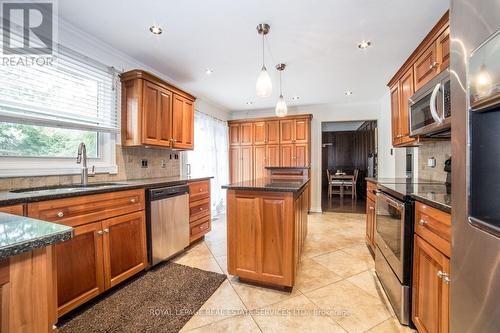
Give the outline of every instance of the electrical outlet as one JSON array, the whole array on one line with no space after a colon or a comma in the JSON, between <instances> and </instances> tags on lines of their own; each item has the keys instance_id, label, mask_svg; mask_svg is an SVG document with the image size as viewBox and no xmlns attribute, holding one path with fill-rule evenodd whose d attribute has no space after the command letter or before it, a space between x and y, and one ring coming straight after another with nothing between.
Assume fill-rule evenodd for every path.
<instances>
[{"instance_id":1,"label":"electrical outlet","mask_svg":"<svg viewBox=\"0 0 500 333\"><path fill-rule=\"evenodd\" d=\"M435 166L436 168L436 159L433 157L432 157L428 159L427 163L428 167L434 168Z\"/></svg>"},{"instance_id":2,"label":"electrical outlet","mask_svg":"<svg viewBox=\"0 0 500 333\"><path fill-rule=\"evenodd\" d=\"M144 168L148 168L148 160L146 159L142 159L141 162L141 167Z\"/></svg>"},{"instance_id":3,"label":"electrical outlet","mask_svg":"<svg viewBox=\"0 0 500 333\"><path fill-rule=\"evenodd\" d=\"M175 160L179 159L179 155L176 153L174 156Z\"/></svg>"},{"instance_id":4,"label":"electrical outlet","mask_svg":"<svg viewBox=\"0 0 500 333\"><path fill-rule=\"evenodd\" d=\"M160 164L161 166L161 168L166 168L167 164L166 160L164 160L162 159Z\"/></svg>"}]
</instances>

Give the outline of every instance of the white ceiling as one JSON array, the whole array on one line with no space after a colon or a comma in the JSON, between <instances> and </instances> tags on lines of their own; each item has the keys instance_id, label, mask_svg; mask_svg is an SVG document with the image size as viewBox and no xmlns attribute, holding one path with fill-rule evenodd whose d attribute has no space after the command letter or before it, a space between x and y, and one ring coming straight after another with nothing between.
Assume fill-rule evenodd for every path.
<instances>
[{"instance_id":1,"label":"white ceiling","mask_svg":"<svg viewBox=\"0 0 500 333\"><path fill-rule=\"evenodd\" d=\"M164 1L160 0L65 0L59 2L59 13L65 20L173 79L183 88L197 95L213 101L231 110L260 109L274 106L278 95L278 76L273 66L282 61L288 65L284 74L284 94L289 105L307 105L311 104L365 102L377 100L386 92L386 83L450 5L448 0L209 0ZM268 98L255 97L255 82L261 66L261 40L254 27L261 22L270 23L271 29L267 42L267 68L271 71L273 82L273 96ZM165 30L161 36L153 36L148 29L155 22ZM372 41L372 47L364 51L357 48L357 43L364 39ZM210 75L204 74L207 66L215 72ZM353 95L345 97L345 90L353 90ZM290 100L293 95L301 96L299 101ZM254 101L252 106L245 105L245 101Z\"/></svg>"}]
</instances>

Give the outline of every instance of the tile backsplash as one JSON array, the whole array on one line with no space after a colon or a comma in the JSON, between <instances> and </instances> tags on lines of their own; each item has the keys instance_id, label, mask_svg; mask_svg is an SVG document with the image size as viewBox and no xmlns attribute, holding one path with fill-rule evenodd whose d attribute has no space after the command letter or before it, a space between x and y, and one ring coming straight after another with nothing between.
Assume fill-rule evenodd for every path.
<instances>
[{"instance_id":1,"label":"tile backsplash","mask_svg":"<svg viewBox=\"0 0 500 333\"><path fill-rule=\"evenodd\" d=\"M423 145L418 148L418 177L421 179L432 180L445 182L447 174L444 170L444 164L447 159L451 156L451 141L439 141L432 143L427 143ZM427 165L428 159L434 157L436 160L436 167L430 167Z\"/></svg>"},{"instance_id":2,"label":"tile backsplash","mask_svg":"<svg viewBox=\"0 0 500 333\"><path fill-rule=\"evenodd\" d=\"M98 174L93 177L89 177L89 182L104 182L123 181L129 179L155 178L158 177L171 177L180 175L180 160L175 158L175 154L181 153L163 149L137 147L123 147L117 144L116 153L116 157L118 169L118 174ZM15 188L22 188L63 185L81 182L79 173L78 175L45 176L29 177L0 178L0 190L7 190ZM148 168L142 168L140 162L144 159L148 160ZM164 167L162 167L162 159L164 162Z\"/></svg>"}]
</instances>

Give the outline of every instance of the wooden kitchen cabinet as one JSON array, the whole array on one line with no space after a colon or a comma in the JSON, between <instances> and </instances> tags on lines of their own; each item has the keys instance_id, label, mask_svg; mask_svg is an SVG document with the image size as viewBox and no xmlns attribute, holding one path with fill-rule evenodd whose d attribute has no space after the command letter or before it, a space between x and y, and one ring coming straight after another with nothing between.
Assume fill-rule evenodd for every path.
<instances>
[{"instance_id":1,"label":"wooden kitchen cabinet","mask_svg":"<svg viewBox=\"0 0 500 333\"><path fill-rule=\"evenodd\" d=\"M278 144L274 144L272 146L271 144L266 146L266 166L280 166L280 149Z\"/></svg>"},{"instance_id":2,"label":"wooden kitchen cabinet","mask_svg":"<svg viewBox=\"0 0 500 333\"><path fill-rule=\"evenodd\" d=\"M190 244L198 240L211 230L211 208L210 185L210 179L204 180L189 183L189 203L190 211L189 215L190 225Z\"/></svg>"},{"instance_id":3,"label":"wooden kitchen cabinet","mask_svg":"<svg viewBox=\"0 0 500 333\"><path fill-rule=\"evenodd\" d=\"M418 235L415 236L414 247L412 305L412 319L419 332L424 333L447 333L449 330L449 283L450 259L440 252Z\"/></svg>"},{"instance_id":4,"label":"wooden kitchen cabinet","mask_svg":"<svg viewBox=\"0 0 500 333\"><path fill-rule=\"evenodd\" d=\"M257 122L253 123L253 132L254 144L257 145L262 145L266 144L267 140L268 133L267 132L267 125L265 121L259 121L261 122Z\"/></svg>"},{"instance_id":5,"label":"wooden kitchen cabinet","mask_svg":"<svg viewBox=\"0 0 500 333\"><path fill-rule=\"evenodd\" d=\"M269 145L275 144L279 144L280 142L280 128L279 121L275 120L277 121L266 121L267 135L266 144L271 144Z\"/></svg>"},{"instance_id":6,"label":"wooden kitchen cabinet","mask_svg":"<svg viewBox=\"0 0 500 333\"><path fill-rule=\"evenodd\" d=\"M392 142L394 147L409 147L418 145L423 140L419 137L410 138L409 117L409 98L419 89L441 72L445 70L449 67L450 50L449 49L449 13L447 12L438 22L388 83L390 94L392 134Z\"/></svg>"},{"instance_id":7,"label":"wooden kitchen cabinet","mask_svg":"<svg viewBox=\"0 0 500 333\"><path fill-rule=\"evenodd\" d=\"M253 178L256 179L261 178L266 176L267 172L265 167L267 166L266 160L267 158L267 150L265 145L256 145L255 147L254 145L253 158L253 172L254 170Z\"/></svg>"},{"instance_id":8,"label":"wooden kitchen cabinet","mask_svg":"<svg viewBox=\"0 0 500 333\"><path fill-rule=\"evenodd\" d=\"M449 291L451 280L450 264L451 248L451 215L417 201L415 205L415 225L412 294L412 319L419 332L430 333L449 333Z\"/></svg>"},{"instance_id":9,"label":"wooden kitchen cabinet","mask_svg":"<svg viewBox=\"0 0 500 333\"><path fill-rule=\"evenodd\" d=\"M253 141L253 125L250 121L250 123L244 123L240 124L240 144L243 145L252 145Z\"/></svg>"},{"instance_id":10,"label":"wooden kitchen cabinet","mask_svg":"<svg viewBox=\"0 0 500 333\"><path fill-rule=\"evenodd\" d=\"M289 144L294 143L295 121L294 119L289 119L285 120L280 120L280 143L283 144Z\"/></svg>"},{"instance_id":11,"label":"wooden kitchen cabinet","mask_svg":"<svg viewBox=\"0 0 500 333\"><path fill-rule=\"evenodd\" d=\"M146 231L145 214L143 210L137 212L102 221L103 239L104 267L104 274L105 288L108 289L118 284L146 268L148 264L146 242Z\"/></svg>"},{"instance_id":12,"label":"wooden kitchen cabinet","mask_svg":"<svg viewBox=\"0 0 500 333\"><path fill-rule=\"evenodd\" d=\"M366 206L366 243L370 248L373 253L375 253L375 248L376 244L375 240L376 224L376 200L370 197L367 197Z\"/></svg>"},{"instance_id":13,"label":"wooden kitchen cabinet","mask_svg":"<svg viewBox=\"0 0 500 333\"><path fill-rule=\"evenodd\" d=\"M229 144L232 145L239 145L240 143L240 124L236 123L237 124L229 124L228 129L229 127Z\"/></svg>"},{"instance_id":14,"label":"wooden kitchen cabinet","mask_svg":"<svg viewBox=\"0 0 500 333\"><path fill-rule=\"evenodd\" d=\"M23 205L12 205L10 206L6 206L0 207L0 212L5 213L22 216L24 215L24 210Z\"/></svg>"},{"instance_id":15,"label":"wooden kitchen cabinet","mask_svg":"<svg viewBox=\"0 0 500 333\"><path fill-rule=\"evenodd\" d=\"M194 126L194 105L195 97L144 71L138 70L132 70L121 75L122 87L122 119L121 127L122 145L127 146L150 146L183 150L191 150L194 146L193 130Z\"/></svg>"},{"instance_id":16,"label":"wooden kitchen cabinet","mask_svg":"<svg viewBox=\"0 0 500 333\"><path fill-rule=\"evenodd\" d=\"M54 254L56 270L57 288L57 297L58 315L59 317L82 304L97 296L105 290L103 258L103 245L102 240L103 234L101 222L96 222L74 228L74 236L71 240L61 243L55 245Z\"/></svg>"}]
</instances>

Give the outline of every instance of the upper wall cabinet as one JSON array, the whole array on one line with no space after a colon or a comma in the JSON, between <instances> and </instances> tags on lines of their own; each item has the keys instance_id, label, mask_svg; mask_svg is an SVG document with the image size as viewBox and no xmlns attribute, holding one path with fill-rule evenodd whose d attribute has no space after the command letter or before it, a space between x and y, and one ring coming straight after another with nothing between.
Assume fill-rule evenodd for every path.
<instances>
[{"instance_id":1,"label":"upper wall cabinet","mask_svg":"<svg viewBox=\"0 0 500 333\"><path fill-rule=\"evenodd\" d=\"M445 14L433 28L394 76L388 84L390 90L392 121L392 138L393 146L400 147L417 146L421 140L419 137L410 137L409 118L409 99L414 93L442 71L449 67L450 52L449 45L449 15L447 11Z\"/></svg>"},{"instance_id":2,"label":"upper wall cabinet","mask_svg":"<svg viewBox=\"0 0 500 333\"><path fill-rule=\"evenodd\" d=\"M138 70L132 70L121 75L122 87L122 145L127 146L151 146L184 150L191 150L194 146L194 105L195 97L188 94L152 75L144 71Z\"/></svg>"}]
</instances>

